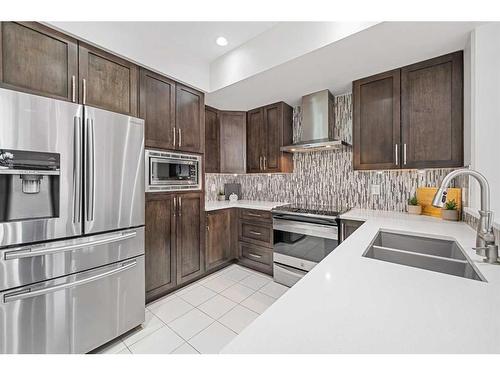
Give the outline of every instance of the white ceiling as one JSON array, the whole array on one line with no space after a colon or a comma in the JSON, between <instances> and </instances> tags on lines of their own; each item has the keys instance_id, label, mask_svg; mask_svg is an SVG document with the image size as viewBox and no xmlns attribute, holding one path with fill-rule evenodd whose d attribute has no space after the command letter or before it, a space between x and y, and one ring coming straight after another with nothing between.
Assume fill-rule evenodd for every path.
<instances>
[{"instance_id":1,"label":"white ceiling","mask_svg":"<svg viewBox=\"0 0 500 375\"><path fill-rule=\"evenodd\" d=\"M230 110L247 110L282 100L292 105L298 104L302 95L328 88L334 95L351 91L352 81L358 79L458 50L464 49L472 30L482 23L474 22L383 22L277 66L225 87L207 94L206 103L216 108Z\"/></svg>"},{"instance_id":2,"label":"white ceiling","mask_svg":"<svg viewBox=\"0 0 500 375\"><path fill-rule=\"evenodd\" d=\"M50 25L144 65L206 91L209 91L209 65L212 61L276 25L276 22L49 22ZM218 36L224 36L228 41L228 45L223 47L217 45L215 41Z\"/></svg>"}]
</instances>

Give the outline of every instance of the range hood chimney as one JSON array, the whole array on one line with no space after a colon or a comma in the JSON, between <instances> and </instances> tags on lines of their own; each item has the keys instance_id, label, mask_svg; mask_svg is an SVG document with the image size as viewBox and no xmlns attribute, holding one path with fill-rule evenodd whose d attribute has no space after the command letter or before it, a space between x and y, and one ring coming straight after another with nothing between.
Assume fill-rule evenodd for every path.
<instances>
[{"instance_id":1,"label":"range hood chimney","mask_svg":"<svg viewBox=\"0 0 500 375\"><path fill-rule=\"evenodd\" d=\"M302 97L301 111L301 115L294 119L294 144L281 147L281 151L288 152L304 152L317 151L340 147L343 145L349 145L350 136L344 133L352 130L337 128L335 124L335 119L334 96L327 90L323 90Z\"/></svg>"}]
</instances>

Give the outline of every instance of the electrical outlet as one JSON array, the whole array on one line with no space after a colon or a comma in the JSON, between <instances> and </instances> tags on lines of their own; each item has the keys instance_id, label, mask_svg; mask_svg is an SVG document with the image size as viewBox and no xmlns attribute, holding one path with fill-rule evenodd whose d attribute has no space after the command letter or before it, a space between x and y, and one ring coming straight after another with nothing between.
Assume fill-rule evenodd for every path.
<instances>
[{"instance_id":1,"label":"electrical outlet","mask_svg":"<svg viewBox=\"0 0 500 375\"><path fill-rule=\"evenodd\" d=\"M258 183L257 186L257 191L262 191L262 183Z\"/></svg>"},{"instance_id":2,"label":"electrical outlet","mask_svg":"<svg viewBox=\"0 0 500 375\"><path fill-rule=\"evenodd\" d=\"M216 185L215 184L211 184L210 190L211 192L215 192L216 190Z\"/></svg>"},{"instance_id":3,"label":"electrical outlet","mask_svg":"<svg viewBox=\"0 0 500 375\"><path fill-rule=\"evenodd\" d=\"M370 188L371 195L380 195L380 185L376 184L372 184Z\"/></svg>"}]
</instances>

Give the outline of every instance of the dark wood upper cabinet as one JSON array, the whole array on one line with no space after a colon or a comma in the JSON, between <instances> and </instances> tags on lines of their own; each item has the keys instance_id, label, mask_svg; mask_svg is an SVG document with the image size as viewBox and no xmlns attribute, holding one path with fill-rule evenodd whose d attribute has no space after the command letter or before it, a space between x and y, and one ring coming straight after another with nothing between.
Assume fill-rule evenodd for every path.
<instances>
[{"instance_id":1,"label":"dark wood upper cabinet","mask_svg":"<svg viewBox=\"0 0 500 375\"><path fill-rule=\"evenodd\" d=\"M145 254L146 298L149 301L166 293L176 286L176 272L175 226L174 205L174 194L150 193L146 195L145 245Z\"/></svg>"},{"instance_id":2,"label":"dark wood upper cabinet","mask_svg":"<svg viewBox=\"0 0 500 375\"><path fill-rule=\"evenodd\" d=\"M402 168L456 167L463 166L463 52L454 53L432 59L408 66L401 69L401 104Z\"/></svg>"},{"instance_id":3,"label":"dark wood upper cabinet","mask_svg":"<svg viewBox=\"0 0 500 375\"><path fill-rule=\"evenodd\" d=\"M204 140L205 136L204 125L204 94L200 92L180 84L176 84L176 113L177 141L178 149L183 151L203 153L204 149Z\"/></svg>"},{"instance_id":4,"label":"dark wood upper cabinet","mask_svg":"<svg viewBox=\"0 0 500 375\"><path fill-rule=\"evenodd\" d=\"M205 106L205 173L218 173L220 170L219 165L220 157L219 150L220 144L219 119L218 110L209 106Z\"/></svg>"},{"instance_id":5,"label":"dark wood upper cabinet","mask_svg":"<svg viewBox=\"0 0 500 375\"><path fill-rule=\"evenodd\" d=\"M80 42L79 47L79 55L80 103L133 116L137 116L138 78L138 68L135 64L103 51Z\"/></svg>"},{"instance_id":6,"label":"dark wood upper cabinet","mask_svg":"<svg viewBox=\"0 0 500 375\"><path fill-rule=\"evenodd\" d=\"M180 284L193 279L201 275L204 271L204 259L203 255L204 243L204 229L202 226L202 218L204 218L204 195L199 193L183 193L181 194L176 194L177 198L176 236L177 256L177 283Z\"/></svg>"},{"instance_id":7,"label":"dark wood upper cabinet","mask_svg":"<svg viewBox=\"0 0 500 375\"><path fill-rule=\"evenodd\" d=\"M252 173L257 172L261 172L263 168L263 163L261 150L262 138L264 135L264 119L263 108L258 108L247 112L247 143L246 147L247 153L246 157L247 159L247 172Z\"/></svg>"},{"instance_id":8,"label":"dark wood upper cabinet","mask_svg":"<svg viewBox=\"0 0 500 375\"><path fill-rule=\"evenodd\" d=\"M234 111L219 111L220 123L220 173L246 173L246 112Z\"/></svg>"},{"instance_id":9,"label":"dark wood upper cabinet","mask_svg":"<svg viewBox=\"0 0 500 375\"><path fill-rule=\"evenodd\" d=\"M285 103L281 102L264 107L263 111L264 121L264 136L262 148L262 152L264 157L263 164L264 172L270 173L273 172L291 172L293 168L292 155L288 153L285 153L280 150L281 146L292 144L292 115L293 109Z\"/></svg>"},{"instance_id":10,"label":"dark wood upper cabinet","mask_svg":"<svg viewBox=\"0 0 500 375\"><path fill-rule=\"evenodd\" d=\"M11 89L68 101L77 101L78 67L78 49L76 40L35 22L1 22L0 29L0 86Z\"/></svg>"},{"instance_id":11,"label":"dark wood upper cabinet","mask_svg":"<svg viewBox=\"0 0 500 375\"><path fill-rule=\"evenodd\" d=\"M247 113L247 172L254 173L291 172L293 168L292 155L281 151L280 148L285 145L292 143L292 108L285 103L280 102L252 110Z\"/></svg>"},{"instance_id":12,"label":"dark wood upper cabinet","mask_svg":"<svg viewBox=\"0 0 500 375\"><path fill-rule=\"evenodd\" d=\"M231 237L231 212L230 208L225 210L219 210L208 212L206 215L206 254L205 258L206 270L209 270L221 265L231 260L231 248L232 244Z\"/></svg>"},{"instance_id":13,"label":"dark wood upper cabinet","mask_svg":"<svg viewBox=\"0 0 500 375\"><path fill-rule=\"evenodd\" d=\"M353 146L354 168L358 170L375 169L389 169L400 168L400 151L399 147L400 139L400 70L397 69L353 82Z\"/></svg>"},{"instance_id":14,"label":"dark wood upper cabinet","mask_svg":"<svg viewBox=\"0 0 500 375\"><path fill-rule=\"evenodd\" d=\"M140 73L139 112L139 116L145 120L145 145L148 147L153 147L170 149L175 148L174 140L175 124L175 82L163 76L145 69L141 68Z\"/></svg>"}]
</instances>

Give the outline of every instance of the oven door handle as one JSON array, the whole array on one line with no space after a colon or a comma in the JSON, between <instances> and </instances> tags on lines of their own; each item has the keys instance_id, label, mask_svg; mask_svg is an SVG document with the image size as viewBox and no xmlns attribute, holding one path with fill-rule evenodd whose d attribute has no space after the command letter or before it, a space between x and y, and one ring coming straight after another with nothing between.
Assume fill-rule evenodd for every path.
<instances>
[{"instance_id":1,"label":"oven door handle","mask_svg":"<svg viewBox=\"0 0 500 375\"><path fill-rule=\"evenodd\" d=\"M276 219L276 217L273 221L273 229L275 230L306 235L307 235L335 240L338 240L338 227L336 226L300 222L296 221L288 220Z\"/></svg>"},{"instance_id":2,"label":"oven door handle","mask_svg":"<svg viewBox=\"0 0 500 375\"><path fill-rule=\"evenodd\" d=\"M130 231L128 232L123 232L116 236L116 234L88 242L84 242L68 245L44 246L38 249L35 249L31 247L24 247L12 249L12 250L5 253L4 258L6 260L12 260L53 254L75 250L77 249L103 245L115 242L122 241L133 238L137 235L137 231Z\"/></svg>"},{"instance_id":3,"label":"oven door handle","mask_svg":"<svg viewBox=\"0 0 500 375\"><path fill-rule=\"evenodd\" d=\"M136 266L138 260L134 260L122 263L119 267L114 267L113 269L102 272L98 274L87 277L82 279L67 283L50 287L44 288L37 290L31 291L31 288L26 288L19 291L7 294L4 295L4 303L14 302L15 301L28 298L32 298L38 296L51 293L70 288L73 288L82 285L107 277L123 272L127 270Z\"/></svg>"}]
</instances>

